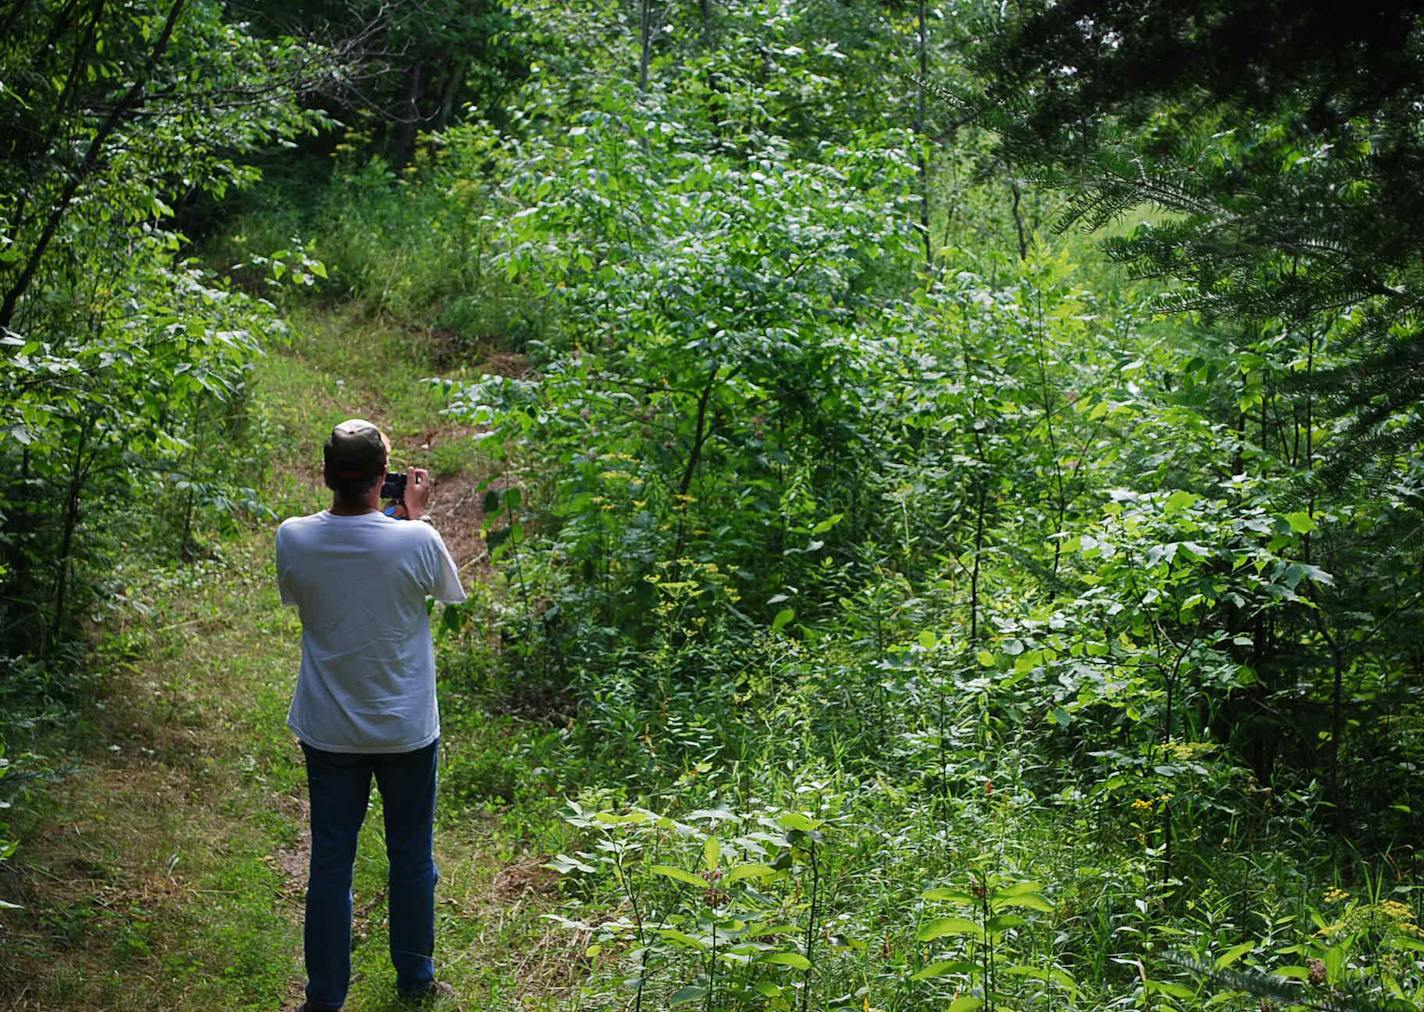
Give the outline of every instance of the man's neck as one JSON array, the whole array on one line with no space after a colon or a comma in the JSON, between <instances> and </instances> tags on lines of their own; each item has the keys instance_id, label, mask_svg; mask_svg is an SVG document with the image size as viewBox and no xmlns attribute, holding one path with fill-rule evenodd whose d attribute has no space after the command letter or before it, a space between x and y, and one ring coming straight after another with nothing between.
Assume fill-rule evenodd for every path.
<instances>
[{"instance_id":1,"label":"man's neck","mask_svg":"<svg viewBox=\"0 0 1424 1012\"><path fill-rule=\"evenodd\" d=\"M369 504L351 505L345 505L333 502L328 511L331 515L346 516L358 516L378 511L378 507Z\"/></svg>"}]
</instances>

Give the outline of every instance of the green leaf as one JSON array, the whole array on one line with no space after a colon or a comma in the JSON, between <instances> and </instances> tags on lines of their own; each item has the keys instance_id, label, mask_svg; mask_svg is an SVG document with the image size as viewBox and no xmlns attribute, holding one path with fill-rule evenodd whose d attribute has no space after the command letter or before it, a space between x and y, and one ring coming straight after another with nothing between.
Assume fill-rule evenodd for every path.
<instances>
[{"instance_id":1,"label":"green leaf","mask_svg":"<svg viewBox=\"0 0 1424 1012\"><path fill-rule=\"evenodd\" d=\"M962 917L950 916L932 920L921 926L916 935L918 941L930 941L942 937L954 935L979 935L981 931L980 926L973 921Z\"/></svg>"},{"instance_id":2,"label":"green leaf","mask_svg":"<svg viewBox=\"0 0 1424 1012\"><path fill-rule=\"evenodd\" d=\"M969 893L963 890L947 887L936 887L921 893L923 899L938 901L949 901L964 904L971 904L974 900Z\"/></svg>"},{"instance_id":3,"label":"green leaf","mask_svg":"<svg viewBox=\"0 0 1424 1012\"><path fill-rule=\"evenodd\" d=\"M788 951L772 953L762 957L757 961L765 963L788 966L803 971L809 970L812 964L805 956L798 953Z\"/></svg>"},{"instance_id":4,"label":"green leaf","mask_svg":"<svg viewBox=\"0 0 1424 1012\"><path fill-rule=\"evenodd\" d=\"M1327 973L1327 982L1331 984L1337 983L1345 962L1345 952L1342 946L1336 945L1326 950L1323 956L1323 960Z\"/></svg>"},{"instance_id":5,"label":"green leaf","mask_svg":"<svg viewBox=\"0 0 1424 1012\"><path fill-rule=\"evenodd\" d=\"M696 985L689 985L683 987L673 994L669 1000L669 1005L673 1007L699 1000L706 994L706 989Z\"/></svg>"},{"instance_id":6,"label":"green leaf","mask_svg":"<svg viewBox=\"0 0 1424 1012\"><path fill-rule=\"evenodd\" d=\"M776 870L767 864L750 863L736 866L729 871L723 881L729 885L748 878L763 879L776 875Z\"/></svg>"},{"instance_id":7,"label":"green leaf","mask_svg":"<svg viewBox=\"0 0 1424 1012\"><path fill-rule=\"evenodd\" d=\"M927 651L933 650L936 645L936 638L935 633L931 630L921 630L917 637L917 641L921 648Z\"/></svg>"},{"instance_id":8,"label":"green leaf","mask_svg":"<svg viewBox=\"0 0 1424 1012\"><path fill-rule=\"evenodd\" d=\"M1071 975L1057 967L1042 968L1020 964L1013 964L1002 968L1002 972L1007 975L1028 977L1034 979L1057 984L1072 994L1076 994L1080 990Z\"/></svg>"},{"instance_id":9,"label":"green leaf","mask_svg":"<svg viewBox=\"0 0 1424 1012\"><path fill-rule=\"evenodd\" d=\"M1005 897L992 901L993 909L998 910L1016 907L1031 909L1048 913L1053 912L1053 906L1043 897L1036 894L1029 893L1021 895Z\"/></svg>"},{"instance_id":10,"label":"green leaf","mask_svg":"<svg viewBox=\"0 0 1424 1012\"><path fill-rule=\"evenodd\" d=\"M1176 490L1165 501L1163 508L1164 515L1171 516L1189 508L1200 500L1200 496L1184 490Z\"/></svg>"},{"instance_id":11,"label":"green leaf","mask_svg":"<svg viewBox=\"0 0 1424 1012\"><path fill-rule=\"evenodd\" d=\"M706 865L709 870L715 870L719 865L721 853L721 847L718 838L709 834L704 844L704 857Z\"/></svg>"},{"instance_id":12,"label":"green leaf","mask_svg":"<svg viewBox=\"0 0 1424 1012\"><path fill-rule=\"evenodd\" d=\"M1215 960L1213 966L1216 971L1220 971L1230 966L1254 948L1255 942L1244 942L1230 948Z\"/></svg>"},{"instance_id":13,"label":"green leaf","mask_svg":"<svg viewBox=\"0 0 1424 1012\"><path fill-rule=\"evenodd\" d=\"M1148 980L1145 983L1147 989L1174 997L1183 999L1195 997L1196 992L1192 989L1179 983Z\"/></svg>"},{"instance_id":14,"label":"green leaf","mask_svg":"<svg viewBox=\"0 0 1424 1012\"><path fill-rule=\"evenodd\" d=\"M1293 532L1297 534L1307 534L1316 529L1317 525L1308 512L1298 511L1285 514L1284 518L1289 524Z\"/></svg>"},{"instance_id":15,"label":"green leaf","mask_svg":"<svg viewBox=\"0 0 1424 1012\"><path fill-rule=\"evenodd\" d=\"M991 918L987 923L987 927L990 933L997 934L1012 928L1023 926L1028 923L1026 919L1018 915L1012 914L1002 914Z\"/></svg>"},{"instance_id":16,"label":"green leaf","mask_svg":"<svg viewBox=\"0 0 1424 1012\"><path fill-rule=\"evenodd\" d=\"M673 866L663 865L653 865L649 867L649 871L678 881L687 884L702 888L708 888L709 884L703 877Z\"/></svg>"},{"instance_id":17,"label":"green leaf","mask_svg":"<svg viewBox=\"0 0 1424 1012\"><path fill-rule=\"evenodd\" d=\"M676 943L684 947L704 951L707 947L704 942L690 935L672 928L664 928L657 931L660 937Z\"/></svg>"},{"instance_id":18,"label":"green leaf","mask_svg":"<svg viewBox=\"0 0 1424 1012\"><path fill-rule=\"evenodd\" d=\"M784 828L790 830L796 830L809 833L817 828L818 823L802 813L790 811L778 815L777 822Z\"/></svg>"},{"instance_id":19,"label":"green leaf","mask_svg":"<svg viewBox=\"0 0 1424 1012\"><path fill-rule=\"evenodd\" d=\"M562 875L575 870L585 873L594 873L596 870L594 866L566 854L560 853L542 866L556 871Z\"/></svg>"},{"instance_id":20,"label":"green leaf","mask_svg":"<svg viewBox=\"0 0 1424 1012\"><path fill-rule=\"evenodd\" d=\"M984 999L973 996L963 995L954 999L949 1006L947 1012L975 1012L982 1007L985 1003Z\"/></svg>"},{"instance_id":21,"label":"green leaf","mask_svg":"<svg viewBox=\"0 0 1424 1012\"><path fill-rule=\"evenodd\" d=\"M771 627L773 633L777 632L794 620L796 612L793 608L788 607L780 610L774 618Z\"/></svg>"},{"instance_id":22,"label":"green leaf","mask_svg":"<svg viewBox=\"0 0 1424 1012\"><path fill-rule=\"evenodd\" d=\"M936 962L926 966L911 976L911 980L921 980L930 979L953 973L964 974L973 974L977 968L973 963L961 960Z\"/></svg>"},{"instance_id":23,"label":"green leaf","mask_svg":"<svg viewBox=\"0 0 1424 1012\"><path fill-rule=\"evenodd\" d=\"M1041 883L1033 881L1022 881L1009 884L993 891L990 898L997 899L1040 893L1043 887Z\"/></svg>"}]
</instances>

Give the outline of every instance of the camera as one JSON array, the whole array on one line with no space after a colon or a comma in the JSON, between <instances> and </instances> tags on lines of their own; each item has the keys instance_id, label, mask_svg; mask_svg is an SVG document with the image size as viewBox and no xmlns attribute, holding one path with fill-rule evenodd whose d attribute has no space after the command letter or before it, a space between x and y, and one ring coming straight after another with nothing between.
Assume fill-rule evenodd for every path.
<instances>
[{"instance_id":1,"label":"camera","mask_svg":"<svg viewBox=\"0 0 1424 1012\"><path fill-rule=\"evenodd\" d=\"M380 491L380 499L393 500L399 503L403 503L405 490L408 477L406 473L388 473L385 478Z\"/></svg>"}]
</instances>

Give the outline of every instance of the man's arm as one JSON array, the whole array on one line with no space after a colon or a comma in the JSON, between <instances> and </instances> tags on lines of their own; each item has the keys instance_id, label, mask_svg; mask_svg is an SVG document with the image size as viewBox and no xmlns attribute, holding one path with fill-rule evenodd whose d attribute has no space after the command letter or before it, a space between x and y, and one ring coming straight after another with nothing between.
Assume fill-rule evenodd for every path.
<instances>
[{"instance_id":1,"label":"man's arm","mask_svg":"<svg viewBox=\"0 0 1424 1012\"><path fill-rule=\"evenodd\" d=\"M409 468L402 510L397 515L409 520L420 520L425 516L432 486L427 469Z\"/></svg>"},{"instance_id":2,"label":"man's arm","mask_svg":"<svg viewBox=\"0 0 1424 1012\"><path fill-rule=\"evenodd\" d=\"M430 530L432 557L429 568L430 580L425 591L441 603L457 604L467 600L461 583L457 568L438 532L432 526ZM428 526L427 508L433 486L427 469L409 468L405 494L404 517L413 521L425 519Z\"/></svg>"},{"instance_id":3,"label":"man's arm","mask_svg":"<svg viewBox=\"0 0 1424 1012\"><path fill-rule=\"evenodd\" d=\"M279 526L275 540L275 565L281 601L283 605L296 606L297 602L290 590L288 585L284 553L284 529Z\"/></svg>"}]
</instances>

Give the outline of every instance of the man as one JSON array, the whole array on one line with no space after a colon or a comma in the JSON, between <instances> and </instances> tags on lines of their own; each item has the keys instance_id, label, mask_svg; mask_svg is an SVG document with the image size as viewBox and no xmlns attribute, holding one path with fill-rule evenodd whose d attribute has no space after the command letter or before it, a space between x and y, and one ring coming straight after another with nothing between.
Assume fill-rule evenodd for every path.
<instances>
[{"instance_id":1,"label":"man","mask_svg":"<svg viewBox=\"0 0 1424 1012\"><path fill-rule=\"evenodd\" d=\"M353 863L373 775L383 800L389 873L390 954L400 994L417 998L451 992L434 974L434 889L438 876L432 853L439 725L435 689L434 651L427 615L427 595L450 604L465 600L455 564L425 514L431 485L427 471L410 469L402 507L394 517L380 511L380 492L387 470L389 442L374 424L354 418L336 426L324 447L324 481L333 494L331 509L282 522L276 537L276 565L282 601L298 608L303 629L301 667L288 721L304 751L310 797L312 841L304 936L307 979L304 1012L341 1009L349 986Z\"/></svg>"}]
</instances>

